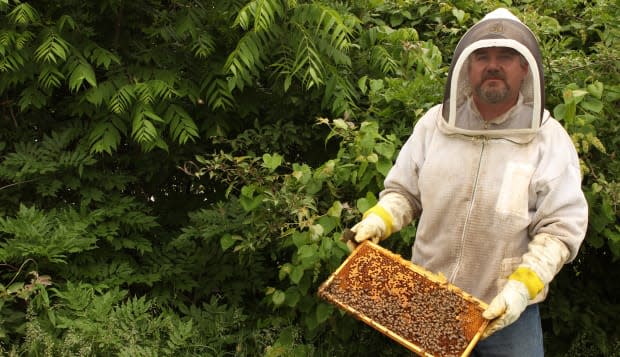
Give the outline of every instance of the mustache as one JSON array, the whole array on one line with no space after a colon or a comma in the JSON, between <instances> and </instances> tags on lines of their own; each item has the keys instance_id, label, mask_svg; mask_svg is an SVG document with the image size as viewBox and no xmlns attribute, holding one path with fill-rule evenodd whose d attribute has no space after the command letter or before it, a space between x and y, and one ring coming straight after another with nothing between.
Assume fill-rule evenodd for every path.
<instances>
[{"instance_id":1,"label":"mustache","mask_svg":"<svg viewBox=\"0 0 620 357\"><path fill-rule=\"evenodd\" d=\"M505 76L501 71L495 70L489 70L491 71L486 71L483 75L482 79L483 81L489 79L496 79L505 80Z\"/></svg>"}]
</instances>

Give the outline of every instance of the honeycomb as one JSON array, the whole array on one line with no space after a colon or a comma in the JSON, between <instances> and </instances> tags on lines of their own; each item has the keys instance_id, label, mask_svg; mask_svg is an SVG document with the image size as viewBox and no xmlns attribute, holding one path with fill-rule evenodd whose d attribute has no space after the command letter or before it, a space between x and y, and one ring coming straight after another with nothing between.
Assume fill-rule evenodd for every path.
<instances>
[{"instance_id":1,"label":"honeycomb","mask_svg":"<svg viewBox=\"0 0 620 357\"><path fill-rule=\"evenodd\" d=\"M478 341L488 322L482 316L482 312L486 308L485 304L445 281L445 278L433 274L393 253L371 242L366 241L358 246L336 271L320 286L318 293L320 297L344 310L419 355L428 357L435 356L467 356Z\"/></svg>"}]
</instances>

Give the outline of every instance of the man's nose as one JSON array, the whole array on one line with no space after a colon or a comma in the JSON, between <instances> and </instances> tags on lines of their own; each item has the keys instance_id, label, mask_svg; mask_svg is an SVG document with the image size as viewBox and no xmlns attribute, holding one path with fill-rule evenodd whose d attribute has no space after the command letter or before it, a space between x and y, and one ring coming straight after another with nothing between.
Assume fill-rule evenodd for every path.
<instances>
[{"instance_id":1,"label":"man's nose","mask_svg":"<svg viewBox=\"0 0 620 357\"><path fill-rule=\"evenodd\" d=\"M487 70L495 69L499 69L500 65L499 61L498 60L495 56L490 56L488 61L487 64Z\"/></svg>"}]
</instances>

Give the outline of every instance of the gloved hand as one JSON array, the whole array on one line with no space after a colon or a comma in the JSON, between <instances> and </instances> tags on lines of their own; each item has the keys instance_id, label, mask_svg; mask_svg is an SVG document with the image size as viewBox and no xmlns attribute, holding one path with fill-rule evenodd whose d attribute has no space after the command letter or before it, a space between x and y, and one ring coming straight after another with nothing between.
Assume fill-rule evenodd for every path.
<instances>
[{"instance_id":1,"label":"gloved hand","mask_svg":"<svg viewBox=\"0 0 620 357\"><path fill-rule=\"evenodd\" d=\"M406 197L398 193L392 192L383 195L377 204L365 212L362 220L354 226L351 231L356 234L353 240L347 238L347 245L352 252L358 244L369 239L375 243L387 238L394 232L398 231L405 225L410 223L415 213L413 208Z\"/></svg>"},{"instance_id":2,"label":"gloved hand","mask_svg":"<svg viewBox=\"0 0 620 357\"><path fill-rule=\"evenodd\" d=\"M377 204L365 213L363 219L350 230L355 233L354 240L348 240L347 245L352 252L358 244L366 240L370 240L374 243L377 243L383 239L387 238L391 234L392 224L392 219L390 213L385 210L384 208Z\"/></svg>"},{"instance_id":3,"label":"gloved hand","mask_svg":"<svg viewBox=\"0 0 620 357\"><path fill-rule=\"evenodd\" d=\"M370 240L374 243L377 243L383 239L383 237L387 237L386 232L387 228L385 222L381 217L373 213L369 213L371 214L366 215L364 219L355 225L355 226L350 230L356 234L354 238L357 243L360 243L366 240Z\"/></svg>"},{"instance_id":4,"label":"gloved hand","mask_svg":"<svg viewBox=\"0 0 620 357\"><path fill-rule=\"evenodd\" d=\"M346 239L346 245L351 253L356 248L358 244L366 240L370 240L374 243L378 243L385 236L386 226L383 220L377 214L369 214L361 221L351 228L351 231L353 235L352 239Z\"/></svg>"},{"instance_id":5,"label":"gloved hand","mask_svg":"<svg viewBox=\"0 0 620 357\"><path fill-rule=\"evenodd\" d=\"M483 313L483 317L492 321L483 334L482 338L485 338L516 321L527 306L530 300L534 299L555 276L570 256L569 250L559 237L544 233L536 235L528 245L528 251L523 255L521 264L508 278L508 283L492 301L488 308Z\"/></svg>"},{"instance_id":6,"label":"gloved hand","mask_svg":"<svg viewBox=\"0 0 620 357\"><path fill-rule=\"evenodd\" d=\"M527 306L530 299L529 291L525 284L516 280L509 280L508 282L500 292L491 302L487 309L483 313L483 317L492 321L488 326L482 336L482 340L495 332L509 325L518 319Z\"/></svg>"}]
</instances>

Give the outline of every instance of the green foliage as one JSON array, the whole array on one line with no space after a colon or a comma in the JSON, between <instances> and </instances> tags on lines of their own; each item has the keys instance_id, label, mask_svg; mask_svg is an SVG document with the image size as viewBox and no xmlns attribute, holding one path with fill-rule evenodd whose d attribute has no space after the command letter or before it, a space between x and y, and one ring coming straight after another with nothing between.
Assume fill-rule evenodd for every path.
<instances>
[{"instance_id":1,"label":"green foliage","mask_svg":"<svg viewBox=\"0 0 620 357\"><path fill-rule=\"evenodd\" d=\"M441 101L448 66L459 37L489 10L507 5L537 33L544 55L548 107L567 129L579 152L591 217L587 239L577 259L560 273L543 308L546 351L551 356L618 354L618 302L612 286L620 270L619 177L620 30L618 1L398 1L190 0L156 1L0 0L0 54L0 213L0 355L127 356L155 355L244 356L406 356L409 352L316 297L317 286L347 257L347 247L339 240L343 229L357 223L362 212L375 203L384 178L414 123L428 108ZM383 244L407 257L416 229L410 226Z\"/></svg>"}]
</instances>

